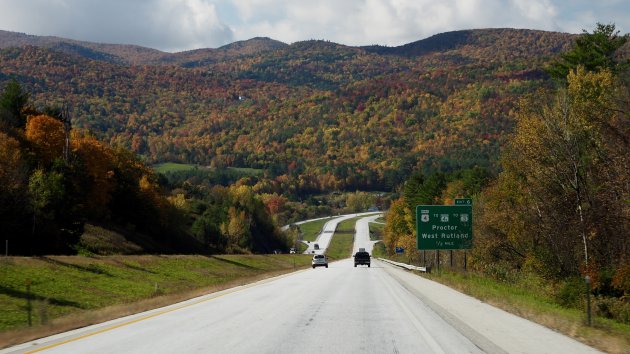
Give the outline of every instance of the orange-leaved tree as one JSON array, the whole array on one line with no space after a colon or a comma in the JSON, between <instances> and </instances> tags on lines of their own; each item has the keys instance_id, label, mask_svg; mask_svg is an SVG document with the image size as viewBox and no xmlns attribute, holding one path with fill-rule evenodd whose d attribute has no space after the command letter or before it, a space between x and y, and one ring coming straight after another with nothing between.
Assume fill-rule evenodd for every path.
<instances>
[{"instance_id":1,"label":"orange-leaved tree","mask_svg":"<svg viewBox=\"0 0 630 354\"><path fill-rule=\"evenodd\" d=\"M98 218L105 218L109 216L108 204L112 197L111 193L115 187L114 172L112 164L114 156L113 150L105 144L90 136L82 136L76 135L72 140L72 150L80 159L84 165L86 175L91 181L88 188L86 199L86 208L89 214Z\"/></svg>"},{"instance_id":2,"label":"orange-leaved tree","mask_svg":"<svg viewBox=\"0 0 630 354\"><path fill-rule=\"evenodd\" d=\"M44 164L49 164L56 158L62 157L65 140L64 126L62 122L54 118L47 115L30 116L27 120L25 135L27 139L32 145L33 149L40 159Z\"/></svg>"}]
</instances>

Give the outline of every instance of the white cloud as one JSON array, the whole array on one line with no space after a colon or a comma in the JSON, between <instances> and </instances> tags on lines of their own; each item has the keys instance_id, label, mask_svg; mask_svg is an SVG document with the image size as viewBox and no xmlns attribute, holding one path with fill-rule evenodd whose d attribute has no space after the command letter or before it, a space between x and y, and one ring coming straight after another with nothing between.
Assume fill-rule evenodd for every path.
<instances>
[{"instance_id":1,"label":"white cloud","mask_svg":"<svg viewBox=\"0 0 630 354\"><path fill-rule=\"evenodd\" d=\"M255 0L238 2L236 6L241 22L236 37L243 38L250 36L267 36L287 42L291 42L299 39L322 38L349 45L364 45L373 44L398 45L421 39L440 32L462 29L496 27L508 27L554 29L557 14L554 6L547 0L350 0L292 0ZM276 9L276 14L282 14L274 21L265 15L268 9Z\"/></svg>"},{"instance_id":2,"label":"white cloud","mask_svg":"<svg viewBox=\"0 0 630 354\"><path fill-rule=\"evenodd\" d=\"M211 0L138 0L134 1L120 0L99 1L91 0L3 0L0 4L0 23L1 29L17 31L40 35L56 35L75 39L111 43L136 44L171 51L182 50L203 47L215 47L234 41L232 30L220 20L216 7Z\"/></svg>"},{"instance_id":3,"label":"white cloud","mask_svg":"<svg viewBox=\"0 0 630 354\"><path fill-rule=\"evenodd\" d=\"M17 31L40 35L54 35L99 42L136 44L171 51L207 47L216 47L238 40L243 40L258 36L266 36L289 43L310 39L324 39L348 45L399 45L422 39L437 33L461 29L503 27L566 31L576 33L594 28L595 22L614 22L623 33L630 30L630 6L623 0L573 0L568 2L560 0L278 0L29 0L1 0L0 5L0 29Z\"/></svg>"}]
</instances>

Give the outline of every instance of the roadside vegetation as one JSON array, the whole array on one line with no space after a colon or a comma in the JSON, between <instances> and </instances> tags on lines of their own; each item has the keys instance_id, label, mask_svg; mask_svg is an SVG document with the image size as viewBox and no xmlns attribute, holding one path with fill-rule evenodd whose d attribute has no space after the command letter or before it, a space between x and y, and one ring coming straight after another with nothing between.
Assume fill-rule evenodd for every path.
<instances>
[{"instance_id":1,"label":"roadside vegetation","mask_svg":"<svg viewBox=\"0 0 630 354\"><path fill-rule=\"evenodd\" d=\"M315 241L315 240L322 230L325 223L331 219L326 219L318 220L298 225L303 235L302 240L311 242Z\"/></svg>"},{"instance_id":2,"label":"roadside vegetation","mask_svg":"<svg viewBox=\"0 0 630 354\"><path fill-rule=\"evenodd\" d=\"M369 224L370 236L370 240L373 241L383 240L384 226L386 225L377 222L373 222ZM383 220L380 218L376 220Z\"/></svg>"},{"instance_id":3,"label":"roadside vegetation","mask_svg":"<svg viewBox=\"0 0 630 354\"><path fill-rule=\"evenodd\" d=\"M385 245L383 242L376 242L374 246L372 255L370 256L377 258L389 258L387 252Z\"/></svg>"},{"instance_id":4,"label":"roadside vegetation","mask_svg":"<svg viewBox=\"0 0 630 354\"><path fill-rule=\"evenodd\" d=\"M2 311L0 318L0 347L30 339L30 336L44 335L79 327L170 304L186 299L309 266L311 258L307 255L284 255L163 256L50 256L33 258L19 257L0 257L0 307ZM32 306L31 317L32 329L28 324L27 300L30 296Z\"/></svg>"},{"instance_id":5,"label":"roadside vegetation","mask_svg":"<svg viewBox=\"0 0 630 354\"><path fill-rule=\"evenodd\" d=\"M562 283L551 283L541 277L531 273L517 272L499 272L492 277L485 273L456 271L447 268L430 274L418 273L422 276L441 283L502 309L573 337L587 344L607 352L623 354L630 348L630 305L626 302L615 302L602 297L592 298L593 318L591 327L586 324L584 293L585 289L584 283L578 278ZM618 319L611 319L613 311Z\"/></svg>"},{"instance_id":6,"label":"roadside vegetation","mask_svg":"<svg viewBox=\"0 0 630 354\"><path fill-rule=\"evenodd\" d=\"M487 278L490 285L495 281L534 291L530 280L537 279L541 288L537 294L546 302L570 312L580 312L586 307L585 278L589 276L591 287L590 295L594 300L593 310L598 319L619 323L611 328L626 328L630 323L630 259L627 254L630 247L630 173L630 104L628 100L630 88L630 60L621 53L629 35L619 35L614 26L598 24L593 33L585 32L570 51L565 53L548 69L557 81L555 87L524 97L515 108L516 126L514 134L503 149L500 161L501 172L495 176L480 168L453 172L413 173L401 189L401 197L393 201L386 217L384 241L388 255L404 262L434 267L444 267L452 262L448 252L441 252L441 257L434 257L435 251L416 251L415 206L427 204L453 204L453 198L470 197L473 201L474 247L466 253L468 270L478 279ZM453 263L463 268L464 252L454 252ZM405 255L394 255L395 247L405 247ZM581 322L566 318L566 322L581 328ZM578 338L580 333L569 331Z\"/></svg>"},{"instance_id":7,"label":"roadside vegetation","mask_svg":"<svg viewBox=\"0 0 630 354\"><path fill-rule=\"evenodd\" d=\"M354 243L355 225L359 218L353 218L340 222L337 226L326 253L327 256L334 260L339 260L351 257Z\"/></svg>"}]
</instances>

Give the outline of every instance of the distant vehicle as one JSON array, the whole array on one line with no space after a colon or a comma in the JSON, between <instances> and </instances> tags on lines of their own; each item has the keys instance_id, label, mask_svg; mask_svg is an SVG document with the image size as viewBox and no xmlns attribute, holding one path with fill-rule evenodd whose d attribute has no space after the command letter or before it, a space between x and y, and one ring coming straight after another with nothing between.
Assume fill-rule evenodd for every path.
<instances>
[{"instance_id":1,"label":"distant vehicle","mask_svg":"<svg viewBox=\"0 0 630 354\"><path fill-rule=\"evenodd\" d=\"M357 265L367 265L369 268L371 264L370 254L364 251L360 251L355 253L354 258L354 267L357 267Z\"/></svg>"},{"instance_id":2,"label":"distant vehicle","mask_svg":"<svg viewBox=\"0 0 630 354\"><path fill-rule=\"evenodd\" d=\"M314 255L312 261L312 268L314 268L320 266L325 266L327 269L328 267L327 259L325 255L317 254L319 255Z\"/></svg>"},{"instance_id":3,"label":"distant vehicle","mask_svg":"<svg viewBox=\"0 0 630 354\"><path fill-rule=\"evenodd\" d=\"M315 250L319 250L320 249L318 244L316 244L318 243L314 244L314 248Z\"/></svg>"},{"instance_id":4,"label":"distant vehicle","mask_svg":"<svg viewBox=\"0 0 630 354\"><path fill-rule=\"evenodd\" d=\"M297 252L296 248L291 248L290 250L290 254L295 254Z\"/></svg>"}]
</instances>

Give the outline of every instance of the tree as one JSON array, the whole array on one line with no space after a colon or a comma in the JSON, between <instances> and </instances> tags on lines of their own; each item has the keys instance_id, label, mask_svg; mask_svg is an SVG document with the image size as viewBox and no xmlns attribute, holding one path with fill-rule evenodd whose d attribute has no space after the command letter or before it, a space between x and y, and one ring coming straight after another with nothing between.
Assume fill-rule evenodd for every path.
<instances>
[{"instance_id":1,"label":"tree","mask_svg":"<svg viewBox=\"0 0 630 354\"><path fill-rule=\"evenodd\" d=\"M252 245L250 226L251 221L244 210L238 210L237 208L231 207L228 211L228 221L221 226L223 234L227 235L229 242L233 245L245 250L247 249L251 249Z\"/></svg>"},{"instance_id":2,"label":"tree","mask_svg":"<svg viewBox=\"0 0 630 354\"><path fill-rule=\"evenodd\" d=\"M630 149L620 142L628 138L627 120L617 116L627 117L628 111L614 102L619 88L611 71L590 72L581 67L567 75L567 89L561 89L549 99L539 96L522 104L519 109L517 130L510 146L506 148L501 161L503 171L493 192L485 195L486 204L495 206L498 218L493 221L494 229L485 227L504 241L496 244L520 254L527 262L542 265L549 275L562 277L588 271L596 284L600 270L618 267L629 250L627 236L630 231L629 208L627 201L630 197L628 156ZM526 207L513 208L506 202L511 200ZM518 219L520 227L509 224ZM482 224L490 219L481 217ZM615 135L608 127L614 127ZM504 200L498 203L495 198ZM513 212L502 213L507 209ZM620 134L626 138L615 137Z\"/></svg>"},{"instance_id":3,"label":"tree","mask_svg":"<svg viewBox=\"0 0 630 354\"><path fill-rule=\"evenodd\" d=\"M630 60L616 57L617 50L623 46L628 39L628 34L623 35L619 35L619 31L615 31L615 25L597 23L596 28L592 34L583 29L583 34L576 39L574 47L569 51L562 54L560 59L551 64L546 71L553 77L560 80L565 81L569 72L576 70L578 66L582 66L588 71L596 71L606 69L610 71L614 74L622 71L630 67Z\"/></svg>"},{"instance_id":4,"label":"tree","mask_svg":"<svg viewBox=\"0 0 630 354\"><path fill-rule=\"evenodd\" d=\"M89 181L86 186L85 195L86 211L91 217L102 220L108 218L111 213L109 208L109 204L112 198L112 193L115 187L114 170L112 165L115 160L115 155L113 149L92 137L76 137L72 142L72 148L73 152L77 157L84 168L84 173ZM61 130L61 136L63 140L63 130ZM61 124L59 129L63 129Z\"/></svg>"},{"instance_id":5,"label":"tree","mask_svg":"<svg viewBox=\"0 0 630 354\"><path fill-rule=\"evenodd\" d=\"M6 129L2 127L15 128L19 128L24 127L25 122L23 110L27 103L29 98L29 94L21 88L20 84L14 78L8 82L3 92L0 96L0 129Z\"/></svg>"},{"instance_id":6,"label":"tree","mask_svg":"<svg viewBox=\"0 0 630 354\"><path fill-rule=\"evenodd\" d=\"M432 205L441 203L440 198L444 189L446 188L446 176L442 173L435 173L426 177L419 172L416 172L408 179L404 186L404 194L405 200L409 209L415 211L415 207L418 205Z\"/></svg>"},{"instance_id":7,"label":"tree","mask_svg":"<svg viewBox=\"0 0 630 354\"><path fill-rule=\"evenodd\" d=\"M46 172L40 168L30 176L28 188L32 207L33 218L31 248L35 254L43 254L68 253L73 251L73 247L79 240L80 235L83 231L83 224L74 212L75 206L71 197L71 189L63 167L63 160L58 161L52 171Z\"/></svg>"},{"instance_id":8,"label":"tree","mask_svg":"<svg viewBox=\"0 0 630 354\"><path fill-rule=\"evenodd\" d=\"M384 242L390 255L395 248L402 245L406 239L412 237L414 228L411 213L404 198L400 198L400 199L393 201L386 215L386 223L384 229Z\"/></svg>"},{"instance_id":9,"label":"tree","mask_svg":"<svg viewBox=\"0 0 630 354\"><path fill-rule=\"evenodd\" d=\"M19 252L24 250L26 241L23 236L29 233L28 225L30 224L30 212L31 208L27 190L28 184L28 167L23 155L19 142L15 139L0 131L0 234L10 240L12 250Z\"/></svg>"},{"instance_id":10,"label":"tree","mask_svg":"<svg viewBox=\"0 0 630 354\"><path fill-rule=\"evenodd\" d=\"M346 199L346 205L348 209L352 212L356 212L367 211L370 207L375 206L376 201L376 197L372 194L365 192L356 191L355 193L351 193L347 194Z\"/></svg>"},{"instance_id":11,"label":"tree","mask_svg":"<svg viewBox=\"0 0 630 354\"><path fill-rule=\"evenodd\" d=\"M26 126L26 138L32 145L42 161L49 165L55 158L62 157L65 144L65 135L64 126L62 122L52 117L45 115L39 115L28 118Z\"/></svg>"}]
</instances>

